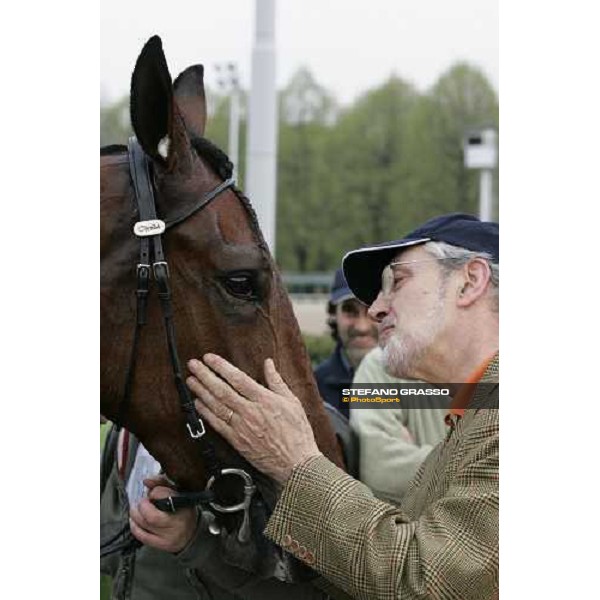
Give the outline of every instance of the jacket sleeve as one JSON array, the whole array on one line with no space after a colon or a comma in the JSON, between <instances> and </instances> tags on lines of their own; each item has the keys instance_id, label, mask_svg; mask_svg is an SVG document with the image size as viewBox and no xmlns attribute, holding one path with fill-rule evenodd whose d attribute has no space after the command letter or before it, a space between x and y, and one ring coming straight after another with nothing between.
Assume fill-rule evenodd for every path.
<instances>
[{"instance_id":1,"label":"jacket sleeve","mask_svg":"<svg viewBox=\"0 0 600 600\"><path fill-rule=\"evenodd\" d=\"M484 600L495 596L498 584L498 433L481 438L482 430L472 433L480 438L458 457L459 463L444 495L426 506L418 518L413 519L401 509L376 499L367 487L351 478L322 456L309 459L294 469L266 529L266 535L306 562L337 586L359 599L405 600L418 598ZM428 462L435 460L434 452Z\"/></svg>"},{"instance_id":2,"label":"jacket sleeve","mask_svg":"<svg viewBox=\"0 0 600 600\"><path fill-rule=\"evenodd\" d=\"M433 448L430 444L417 445L403 421L402 408L364 409L351 410L350 422L359 439L359 470L361 481L371 488L377 497L388 501L400 502L419 467Z\"/></svg>"}]
</instances>

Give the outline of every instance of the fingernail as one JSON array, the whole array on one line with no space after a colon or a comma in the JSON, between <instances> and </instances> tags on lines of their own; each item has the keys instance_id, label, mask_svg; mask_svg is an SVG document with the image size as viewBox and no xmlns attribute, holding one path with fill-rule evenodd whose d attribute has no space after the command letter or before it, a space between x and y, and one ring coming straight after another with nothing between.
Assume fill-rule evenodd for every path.
<instances>
[{"instance_id":1,"label":"fingernail","mask_svg":"<svg viewBox=\"0 0 600 600\"><path fill-rule=\"evenodd\" d=\"M194 358L195 359L190 359L187 364L188 364L188 367L192 368L196 368L201 364L198 360Z\"/></svg>"},{"instance_id":2,"label":"fingernail","mask_svg":"<svg viewBox=\"0 0 600 600\"><path fill-rule=\"evenodd\" d=\"M205 363L215 362L217 359L218 358L217 355L210 353L208 353L203 356L203 359Z\"/></svg>"}]
</instances>

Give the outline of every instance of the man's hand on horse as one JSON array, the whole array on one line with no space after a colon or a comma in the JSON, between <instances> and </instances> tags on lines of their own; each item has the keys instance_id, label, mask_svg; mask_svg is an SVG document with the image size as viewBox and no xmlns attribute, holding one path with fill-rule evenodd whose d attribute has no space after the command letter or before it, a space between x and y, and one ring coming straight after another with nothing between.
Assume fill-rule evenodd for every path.
<instances>
[{"instance_id":1,"label":"man's hand on horse","mask_svg":"<svg viewBox=\"0 0 600 600\"><path fill-rule=\"evenodd\" d=\"M265 361L264 370L267 389L217 354L206 354L201 361L193 359L188 362L188 367L192 374L187 380L187 385L197 398L196 407L203 418L245 458L259 470L282 484L288 479L295 465L312 456L320 455L311 427L300 402L292 393L277 371L271 358Z\"/></svg>"},{"instance_id":2,"label":"man's hand on horse","mask_svg":"<svg viewBox=\"0 0 600 600\"><path fill-rule=\"evenodd\" d=\"M149 489L148 498L143 498L138 505L130 508L130 526L132 534L143 544L165 551L173 553L179 552L187 545L194 535L197 524L197 516L195 508L182 508L173 514L161 511L154 506L149 499L158 499L177 495L176 491L166 486L166 479L160 477L145 479L144 483Z\"/></svg>"}]
</instances>

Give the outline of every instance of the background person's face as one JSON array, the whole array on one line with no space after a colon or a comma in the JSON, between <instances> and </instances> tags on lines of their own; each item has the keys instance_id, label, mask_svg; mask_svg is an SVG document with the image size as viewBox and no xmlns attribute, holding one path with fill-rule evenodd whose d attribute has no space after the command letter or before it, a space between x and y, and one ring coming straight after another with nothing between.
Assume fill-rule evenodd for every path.
<instances>
[{"instance_id":1,"label":"background person's face","mask_svg":"<svg viewBox=\"0 0 600 600\"><path fill-rule=\"evenodd\" d=\"M335 313L338 335L341 343L352 366L356 367L367 353L377 345L377 329L376 325L370 318L367 313L367 308L356 299L352 298L339 303L336 307Z\"/></svg>"}]
</instances>

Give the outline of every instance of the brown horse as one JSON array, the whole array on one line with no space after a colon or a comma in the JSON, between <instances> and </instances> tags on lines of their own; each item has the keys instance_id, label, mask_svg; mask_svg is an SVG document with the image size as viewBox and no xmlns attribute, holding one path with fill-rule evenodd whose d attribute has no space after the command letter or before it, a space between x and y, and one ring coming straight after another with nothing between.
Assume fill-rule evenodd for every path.
<instances>
[{"instance_id":1,"label":"brown horse","mask_svg":"<svg viewBox=\"0 0 600 600\"><path fill-rule=\"evenodd\" d=\"M340 449L313 379L311 367L292 308L276 267L258 227L256 216L247 198L237 188L228 188L201 210L167 231L162 238L169 270L178 351L183 361L210 351L225 357L257 380L262 380L264 359L272 356L280 373L303 404L321 452L342 466ZM203 490L207 482L207 471L196 441L188 434L173 379L160 303L151 285L147 310L147 321L136 347L135 370L128 404L123 411L124 388L131 357L136 319L136 265L139 261L139 242L132 230L138 218L126 147L114 146L101 151L101 413L136 435L182 492ZM230 175L231 165L224 154L204 138L206 111L202 65L189 67L172 83L159 38L154 37L146 44L136 63L131 85L131 119L136 138L150 161L157 213L163 221L185 212ZM241 467L251 472L251 468L215 433L208 429L206 437L215 447L217 460L222 467Z\"/></svg>"}]
</instances>

